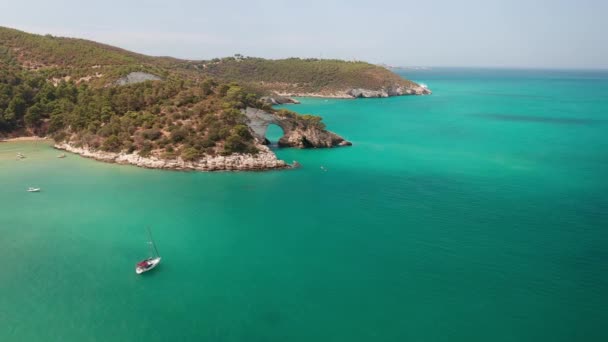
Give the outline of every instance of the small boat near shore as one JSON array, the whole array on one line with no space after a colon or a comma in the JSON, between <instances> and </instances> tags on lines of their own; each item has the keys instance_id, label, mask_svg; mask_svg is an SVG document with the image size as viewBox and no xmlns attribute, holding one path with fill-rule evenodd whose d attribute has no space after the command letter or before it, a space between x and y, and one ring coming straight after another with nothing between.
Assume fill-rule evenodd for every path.
<instances>
[{"instance_id":1,"label":"small boat near shore","mask_svg":"<svg viewBox=\"0 0 608 342\"><path fill-rule=\"evenodd\" d=\"M150 229L148 228L149 239L148 243L150 247L150 257L141 261L136 264L135 270L136 274L141 274L149 271L155 268L160 263L161 259L159 255L155 244L154 243Z\"/></svg>"},{"instance_id":2,"label":"small boat near shore","mask_svg":"<svg viewBox=\"0 0 608 342\"><path fill-rule=\"evenodd\" d=\"M62 153L63 154L61 154L56 157L62 159L66 157L66 155Z\"/></svg>"},{"instance_id":3,"label":"small boat near shore","mask_svg":"<svg viewBox=\"0 0 608 342\"><path fill-rule=\"evenodd\" d=\"M42 190L39 188L29 187L27 190L27 192L39 192Z\"/></svg>"},{"instance_id":4,"label":"small boat near shore","mask_svg":"<svg viewBox=\"0 0 608 342\"><path fill-rule=\"evenodd\" d=\"M22 159L27 158L21 153L17 153L17 157L18 159Z\"/></svg>"}]
</instances>

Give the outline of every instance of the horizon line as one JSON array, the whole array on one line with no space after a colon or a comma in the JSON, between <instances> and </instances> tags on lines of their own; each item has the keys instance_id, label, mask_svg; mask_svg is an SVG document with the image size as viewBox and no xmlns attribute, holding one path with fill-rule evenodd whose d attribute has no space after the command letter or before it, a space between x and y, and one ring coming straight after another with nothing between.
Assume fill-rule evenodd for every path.
<instances>
[{"instance_id":1,"label":"horizon line","mask_svg":"<svg viewBox=\"0 0 608 342\"><path fill-rule=\"evenodd\" d=\"M272 60L277 60L294 58L307 59L330 60L339 60L353 62L364 62L376 65L397 69L415 69L420 70L436 68L457 69L485 69L508 70L534 70L557 71L608 71L608 66L603 67L571 66L554 66L550 67L540 66L494 65L400 65L379 61L373 62L374 59L367 60L360 58L348 58L330 57L295 56L278 57L246 56L243 57L261 58ZM219 58L233 57L241 53L235 52L230 55L219 56L207 58L196 57L196 58L175 55L157 54L142 52L138 49L125 47L122 43L107 42L103 39L97 40L94 38L86 37L86 34L80 36L76 35L66 35L67 32L61 33L51 33L52 29L46 28L18 28L14 26L10 26L0 25L1 28L16 30L24 33L42 36L49 35L56 38L77 39L87 40L95 43L107 45L122 49L130 52L157 58L168 58L181 59L187 61L206 61ZM47 33L38 33L43 30Z\"/></svg>"}]
</instances>

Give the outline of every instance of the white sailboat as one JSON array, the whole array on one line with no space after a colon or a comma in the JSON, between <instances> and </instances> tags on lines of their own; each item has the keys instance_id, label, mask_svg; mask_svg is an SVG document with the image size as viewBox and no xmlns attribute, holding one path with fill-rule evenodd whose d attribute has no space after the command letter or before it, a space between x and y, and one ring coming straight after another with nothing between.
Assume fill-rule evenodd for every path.
<instances>
[{"instance_id":1,"label":"white sailboat","mask_svg":"<svg viewBox=\"0 0 608 342\"><path fill-rule=\"evenodd\" d=\"M161 259L158 253L156 246L153 241L151 232L149 228L147 228L148 230L149 239L148 243L150 247L150 252L151 256L147 259L143 260L136 264L135 270L137 274L141 274L145 272L149 271L153 269L160 263Z\"/></svg>"}]
</instances>

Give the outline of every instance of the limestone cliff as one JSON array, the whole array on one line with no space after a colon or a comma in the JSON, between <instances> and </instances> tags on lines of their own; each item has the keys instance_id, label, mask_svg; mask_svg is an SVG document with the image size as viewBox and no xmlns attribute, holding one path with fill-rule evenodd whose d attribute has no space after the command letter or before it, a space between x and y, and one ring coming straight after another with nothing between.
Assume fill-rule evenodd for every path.
<instances>
[{"instance_id":1,"label":"limestone cliff","mask_svg":"<svg viewBox=\"0 0 608 342\"><path fill-rule=\"evenodd\" d=\"M343 99L366 98L385 98L394 96L411 95L428 95L432 93L428 88L416 84L407 86L397 84L377 89L355 88L336 91L312 92L276 92L274 96L270 96L265 98L268 103L275 104L288 104L292 103L297 104L300 102L290 97L309 97L332 98Z\"/></svg>"},{"instance_id":2,"label":"limestone cliff","mask_svg":"<svg viewBox=\"0 0 608 342\"><path fill-rule=\"evenodd\" d=\"M268 143L266 136L266 132L270 124L275 124L282 128L284 135L278 141L279 146L285 147L308 148L328 148L340 146L349 146L353 145L335 133L326 130L319 117L304 115L298 115L292 112L283 110L272 113L267 112L263 110L250 107L243 111L249 121L248 124L257 140L262 143Z\"/></svg>"},{"instance_id":3,"label":"limestone cliff","mask_svg":"<svg viewBox=\"0 0 608 342\"><path fill-rule=\"evenodd\" d=\"M129 85L143 82L148 81L158 81L163 79L155 75L143 72L132 72L117 80L114 84L119 86L124 85Z\"/></svg>"},{"instance_id":4,"label":"limestone cliff","mask_svg":"<svg viewBox=\"0 0 608 342\"><path fill-rule=\"evenodd\" d=\"M414 84L407 86L395 84L391 86L385 87L377 90L361 89L363 88L352 89L346 92L346 93L354 98L374 98L395 96L410 95L426 95L431 94L431 91L427 88L418 84Z\"/></svg>"},{"instance_id":5,"label":"limestone cliff","mask_svg":"<svg viewBox=\"0 0 608 342\"><path fill-rule=\"evenodd\" d=\"M261 100L271 105L292 104L300 104L300 102L299 101L289 97L281 96L275 94L275 95L271 96L267 96L261 97Z\"/></svg>"}]
</instances>

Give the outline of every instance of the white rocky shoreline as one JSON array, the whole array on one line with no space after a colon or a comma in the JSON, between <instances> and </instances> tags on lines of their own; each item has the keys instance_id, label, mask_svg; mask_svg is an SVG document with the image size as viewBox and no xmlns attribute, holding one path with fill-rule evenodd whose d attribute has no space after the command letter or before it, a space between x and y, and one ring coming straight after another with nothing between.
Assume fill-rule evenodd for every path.
<instances>
[{"instance_id":1,"label":"white rocky shoreline","mask_svg":"<svg viewBox=\"0 0 608 342\"><path fill-rule=\"evenodd\" d=\"M433 92L424 85L416 85L410 87L398 86L381 88L376 90L370 89L358 88L329 92L317 92L319 93L304 92L272 91L273 95L265 96L261 99L271 105L294 104L301 104L295 97L337 99L377 98L385 98L397 96L414 95L429 95Z\"/></svg>"},{"instance_id":2,"label":"white rocky shoreline","mask_svg":"<svg viewBox=\"0 0 608 342\"><path fill-rule=\"evenodd\" d=\"M227 156L206 156L196 161L185 161L179 157L175 159L163 159L152 156L148 157L143 157L135 153L128 154L123 152L118 153L95 150L86 147L78 147L65 143L55 143L54 148L77 154L83 157L89 158L109 163L124 164L132 165L145 168L187 171L257 171L292 168L293 167L277 157L267 146L261 145L256 146L259 150L258 154L234 154Z\"/></svg>"},{"instance_id":3,"label":"white rocky shoreline","mask_svg":"<svg viewBox=\"0 0 608 342\"><path fill-rule=\"evenodd\" d=\"M288 92L275 92L280 97L288 99L293 101L292 97L311 97L322 98L345 99L368 98L383 98L408 95L429 95L433 93L426 86L416 85L411 87L399 86L386 87L377 90L372 89L356 88L339 91L314 93Z\"/></svg>"}]
</instances>

